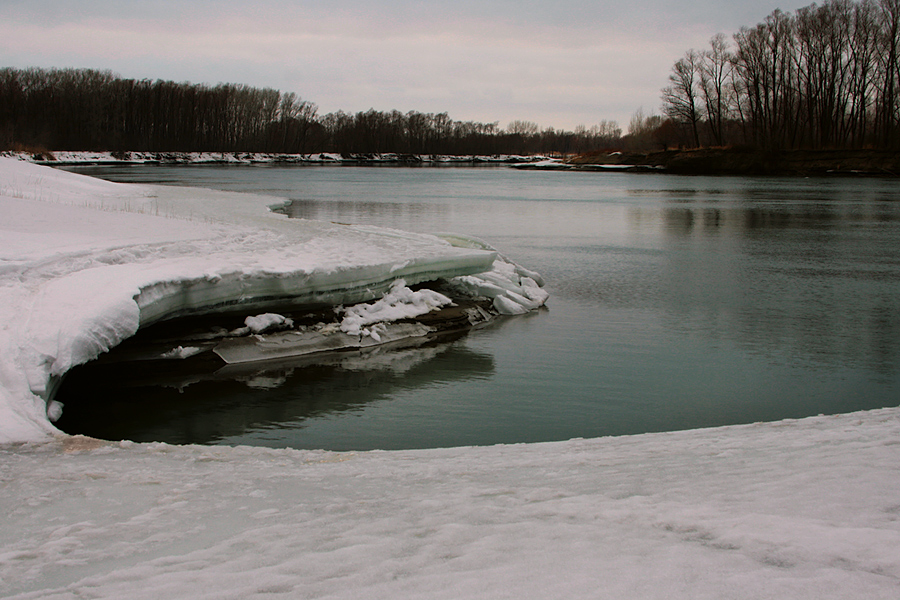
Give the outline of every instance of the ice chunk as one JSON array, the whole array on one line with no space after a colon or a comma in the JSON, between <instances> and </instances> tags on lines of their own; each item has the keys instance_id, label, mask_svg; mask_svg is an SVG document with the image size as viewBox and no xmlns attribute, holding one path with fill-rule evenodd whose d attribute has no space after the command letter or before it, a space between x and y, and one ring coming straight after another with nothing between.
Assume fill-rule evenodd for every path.
<instances>
[{"instance_id":1,"label":"ice chunk","mask_svg":"<svg viewBox=\"0 0 900 600\"><path fill-rule=\"evenodd\" d=\"M473 296L491 299L495 310L502 315L516 315L525 313L543 306L549 298L549 293L541 287L533 277L520 275L519 266L498 257L491 271L477 275L456 277L450 280L450 284L458 290Z\"/></svg>"},{"instance_id":2,"label":"ice chunk","mask_svg":"<svg viewBox=\"0 0 900 600\"><path fill-rule=\"evenodd\" d=\"M433 310L452 303L451 299L430 289L424 289L417 291L412 291L403 279L398 279L392 285L389 291L385 296L373 303L356 305L345 310L340 329L349 335L368 335L379 341L379 330L371 328L365 329L367 325L417 317L428 313Z\"/></svg>"},{"instance_id":3,"label":"ice chunk","mask_svg":"<svg viewBox=\"0 0 900 600\"><path fill-rule=\"evenodd\" d=\"M240 338L231 338L224 340L214 348L214 352L227 363L236 364L290 357L297 357L319 353L366 348L406 339L424 337L433 332L431 328L419 323L392 323L380 325L375 335L348 334L335 328L326 328L316 331L297 332L293 331L271 334L263 336L252 336Z\"/></svg>"},{"instance_id":4,"label":"ice chunk","mask_svg":"<svg viewBox=\"0 0 900 600\"><path fill-rule=\"evenodd\" d=\"M283 329L290 329L293 325L293 321L281 315L273 313L266 313L255 316L250 316L245 319L245 324L250 332L256 334Z\"/></svg>"},{"instance_id":5,"label":"ice chunk","mask_svg":"<svg viewBox=\"0 0 900 600\"><path fill-rule=\"evenodd\" d=\"M493 305L496 311L503 315L517 315L526 313L529 309L508 295L499 295L493 298Z\"/></svg>"},{"instance_id":6,"label":"ice chunk","mask_svg":"<svg viewBox=\"0 0 900 600\"><path fill-rule=\"evenodd\" d=\"M203 348L189 346L187 347L179 346L160 355L160 358L165 359L184 359L193 356L202 352Z\"/></svg>"},{"instance_id":7,"label":"ice chunk","mask_svg":"<svg viewBox=\"0 0 900 600\"><path fill-rule=\"evenodd\" d=\"M491 269L476 275L456 277L450 281L456 289L472 295L491 299L495 310L504 315L515 315L522 314L543 306L549 298L549 293L543 289L544 281L538 273L524 268L498 254ZM495 251L491 246L478 238L456 234L441 233L437 235L456 247Z\"/></svg>"},{"instance_id":8,"label":"ice chunk","mask_svg":"<svg viewBox=\"0 0 900 600\"><path fill-rule=\"evenodd\" d=\"M62 417L64 404L58 401L54 400L49 402L47 406L47 416L52 423L57 421Z\"/></svg>"}]
</instances>

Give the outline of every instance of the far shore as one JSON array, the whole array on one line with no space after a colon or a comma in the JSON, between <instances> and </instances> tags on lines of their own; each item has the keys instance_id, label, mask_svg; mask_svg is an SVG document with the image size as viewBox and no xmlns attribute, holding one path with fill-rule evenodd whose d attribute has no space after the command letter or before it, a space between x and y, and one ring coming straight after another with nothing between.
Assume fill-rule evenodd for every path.
<instances>
[{"instance_id":1,"label":"far shore","mask_svg":"<svg viewBox=\"0 0 900 600\"><path fill-rule=\"evenodd\" d=\"M900 152L869 150L798 150L764 151L747 148L714 148L712 149L672 150L647 153L626 153L620 152L588 154L569 159L564 163L577 170L594 170L605 169L655 171L677 174L720 175L776 175L809 176L839 175L900 176Z\"/></svg>"},{"instance_id":2,"label":"far shore","mask_svg":"<svg viewBox=\"0 0 900 600\"><path fill-rule=\"evenodd\" d=\"M424 166L481 165L508 166L524 170L590 171L603 172L667 173L685 175L864 176L900 177L900 152L872 150L797 150L765 151L749 148L706 148L647 152L598 152L564 157L541 155L441 155L384 153L319 153L295 154L228 152L121 152L77 151L0 151L0 156L13 158L37 164L54 166L151 164L270 165Z\"/></svg>"},{"instance_id":3,"label":"far shore","mask_svg":"<svg viewBox=\"0 0 900 600\"><path fill-rule=\"evenodd\" d=\"M428 165L435 166L446 165L491 164L506 165L545 160L546 156L500 154L496 155L444 155L381 153L315 153L293 154L237 152L120 152L98 151L0 151L0 157L9 157L37 164L53 166L139 164L265 164L356 165Z\"/></svg>"}]
</instances>

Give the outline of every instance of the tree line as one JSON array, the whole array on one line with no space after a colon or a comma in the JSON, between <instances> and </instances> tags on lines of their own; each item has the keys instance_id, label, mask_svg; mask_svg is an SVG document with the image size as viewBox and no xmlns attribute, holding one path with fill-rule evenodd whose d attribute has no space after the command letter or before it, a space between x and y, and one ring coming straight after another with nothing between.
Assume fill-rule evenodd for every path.
<instances>
[{"instance_id":1,"label":"tree line","mask_svg":"<svg viewBox=\"0 0 900 600\"><path fill-rule=\"evenodd\" d=\"M663 112L668 118L655 132L656 139L665 145L699 146L748 145L766 149L844 149L859 148L898 149L900 139L900 0L829 0L821 5L812 4L791 14L776 10L754 27L744 27L729 39L721 33L713 37L707 50L690 50L673 65L668 86L662 90Z\"/></svg>"},{"instance_id":2,"label":"tree line","mask_svg":"<svg viewBox=\"0 0 900 600\"><path fill-rule=\"evenodd\" d=\"M4 68L0 70L0 148L42 148L58 150L177 152L195 151L220 152L307 153L316 152L430 154L488 154L571 153L618 147L622 132L614 121L603 121L590 128L582 126L571 132L539 128L536 124L517 120L504 129L499 124L452 120L447 113L430 113L368 110L351 114L340 111L319 116L317 106L293 93L234 84L209 85L164 81L125 79L109 71L77 69Z\"/></svg>"}]
</instances>

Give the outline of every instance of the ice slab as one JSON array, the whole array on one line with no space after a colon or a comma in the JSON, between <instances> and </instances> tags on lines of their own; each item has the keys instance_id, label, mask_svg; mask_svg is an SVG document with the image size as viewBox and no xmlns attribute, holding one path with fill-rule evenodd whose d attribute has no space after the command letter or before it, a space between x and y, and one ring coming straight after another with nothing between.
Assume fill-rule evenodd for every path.
<instances>
[{"instance_id":1,"label":"ice slab","mask_svg":"<svg viewBox=\"0 0 900 600\"><path fill-rule=\"evenodd\" d=\"M407 339L424 337L433 331L430 327L417 323L392 323L384 325L380 328L377 336L344 333L337 326L318 331L292 331L262 336L253 336L225 339L212 350L228 364L233 364L307 355L316 353L358 349L362 349Z\"/></svg>"}]
</instances>

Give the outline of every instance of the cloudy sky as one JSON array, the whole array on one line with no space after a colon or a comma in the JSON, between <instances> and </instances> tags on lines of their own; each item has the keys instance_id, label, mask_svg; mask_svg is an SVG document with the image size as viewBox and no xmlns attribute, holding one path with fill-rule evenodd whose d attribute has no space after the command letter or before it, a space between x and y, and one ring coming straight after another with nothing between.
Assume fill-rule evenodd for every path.
<instances>
[{"instance_id":1,"label":"cloudy sky","mask_svg":"<svg viewBox=\"0 0 900 600\"><path fill-rule=\"evenodd\" d=\"M638 107L646 113L659 112L659 95L673 63L688 49L705 47L710 37L719 31L730 35L744 25L753 26L778 7L788 12L812 2L796 0L630 0L458 0L442 2L419 0L0 0L0 67L85 67L111 70L124 77L212 83L229 82L292 91L318 105L320 114L333 111L386 110L448 112L452 119L501 123L520 118L562 130L616 119L624 129Z\"/></svg>"}]
</instances>

